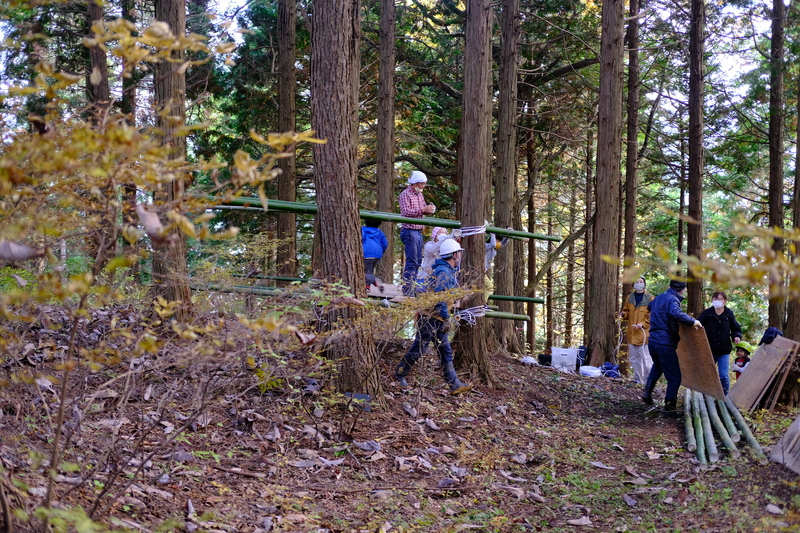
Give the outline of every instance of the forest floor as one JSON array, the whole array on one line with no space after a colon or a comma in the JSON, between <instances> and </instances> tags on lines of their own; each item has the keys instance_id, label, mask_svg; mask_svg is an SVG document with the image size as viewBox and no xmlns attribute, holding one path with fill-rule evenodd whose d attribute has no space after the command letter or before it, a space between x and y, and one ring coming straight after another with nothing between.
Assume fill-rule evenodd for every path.
<instances>
[{"instance_id":1,"label":"forest floor","mask_svg":"<svg viewBox=\"0 0 800 533\"><path fill-rule=\"evenodd\" d=\"M720 462L704 467L686 450L683 419L662 419L658 406L647 407L638 399L642 388L628 379L591 378L561 373L549 367L529 366L509 356L495 356L491 362L506 390L491 390L481 386L458 398L449 395L429 353L412 373L414 387L406 393L396 390L390 372L408 344L394 341L381 347L384 401L371 401L368 407L330 392L329 382L307 379L310 363L306 354L283 354L285 377L266 388L253 386L252 372L237 364L210 371L201 365L178 364L157 372L127 372L127 368L148 367L141 359L91 372L81 365L71 374L63 439L71 441L60 460L53 490L51 515L68 523L80 523L80 508L102 523L136 531L312 532L465 531L548 531L659 532L800 531L800 489L797 475L778 464L760 465L742 440L742 457L734 461L720 445ZM23 519L40 509L47 490L47 473L57 415L59 384L12 382L0 400L0 462L7 476L6 499L16 513L11 531L32 531L35 521ZM777 442L798 412L785 410L771 414L760 412L749 418L754 435L766 449ZM34 368L37 375L58 375L55 362L30 357L49 341L44 330L26 357L6 363L4 374L16 367Z\"/></svg>"}]
</instances>

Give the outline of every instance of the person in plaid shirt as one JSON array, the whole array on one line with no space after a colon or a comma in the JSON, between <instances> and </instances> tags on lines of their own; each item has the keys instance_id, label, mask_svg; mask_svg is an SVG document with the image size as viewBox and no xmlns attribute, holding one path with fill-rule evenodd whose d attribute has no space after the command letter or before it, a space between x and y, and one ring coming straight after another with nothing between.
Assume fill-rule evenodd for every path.
<instances>
[{"instance_id":1,"label":"person in plaid shirt","mask_svg":"<svg viewBox=\"0 0 800 533\"><path fill-rule=\"evenodd\" d=\"M402 223L400 233L400 238L404 245L406 261L403 273L403 294L407 296L415 296L415 284L419 268L421 264L423 243L422 233L423 225ZM426 203L422 194L427 182L427 176L422 171L413 171L408 181L409 186L400 193L399 200L401 217L422 218L426 214L431 214L435 212L435 205Z\"/></svg>"}]
</instances>

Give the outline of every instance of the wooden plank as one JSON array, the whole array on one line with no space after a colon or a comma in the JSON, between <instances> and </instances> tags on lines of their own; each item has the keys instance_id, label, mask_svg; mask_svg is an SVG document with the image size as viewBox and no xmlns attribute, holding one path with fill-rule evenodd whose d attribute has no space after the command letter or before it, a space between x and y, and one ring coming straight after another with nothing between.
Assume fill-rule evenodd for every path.
<instances>
[{"instance_id":1,"label":"wooden plank","mask_svg":"<svg viewBox=\"0 0 800 533\"><path fill-rule=\"evenodd\" d=\"M770 456L771 460L778 463L783 464L800 475L800 446L797 445L800 440L800 417L798 417L790 426L782 438L772 449Z\"/></svg>"},{"instance_id":2,"label":"wooden plank","mask_svg":"<svg viewBox=\"0 0 800 533\"><path fill-rule=\"evenodd\" d=\"M729 397L739 409L748 412L752 411L758 404L769 386L775 378L777 372L791 355L797 351L798 343L784 337L777 337L772 343L759 346L746 369L737 380L729 393Z\"/></svg>"},{"instance_id":3,"label":"wooden plank","mask_svg":"<svg viewBox=\"0 0 800 533\"><path fill-rule=\"evenodd\" d=\"M724 402L724 392L721 385L717 368L704 330L681 324L679 332L680 338L677 351L682 377L682 385L693 390L720 400Z\"/></svg>"},{"instance_id":4,"label":"wooden plank","mask_svg":"<svg viewBox=\"0 0 800 533\"><path fill-rule=\"evenodd\" d=\"M773 396L772 400L769 404L769 411L773 412L785 383L788 376L791 371L797 355L798 347L797 345L793 351L791 352L787 363L784 367L783 371L780 375L781 377L777 386L773 392Z\"/></svg>"}]
</instances>

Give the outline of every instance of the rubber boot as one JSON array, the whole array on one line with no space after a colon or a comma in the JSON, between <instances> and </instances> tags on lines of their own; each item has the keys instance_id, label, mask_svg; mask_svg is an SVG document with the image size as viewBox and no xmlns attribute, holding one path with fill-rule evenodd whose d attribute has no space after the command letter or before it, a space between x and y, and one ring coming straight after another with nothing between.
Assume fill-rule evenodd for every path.
<instances>
[{"instance_id":1,"label":"rubber boot","mask_svg":"<svg viewBox=\"0 0 800 533\"><path fill-rule=\"evenodd\" d=\"M402 389L407 389L411 387L406 380L406 377L410 371L410 367L405 366L402 362L396 367L395 374L395 379L398 383L398 387Z\"/></svg>"},{"instance_id":2,"label":"rubber boot","mask_svg":"<svg viewBox=\"0 0 800 533\"><path fill-rule=\"evenodd\" d=\"M664 406L662 413L662 418L677 418L680 414L677 410L677 398L673 399L665 399Z\"/></svg>"},{"instance_id":3,"label":"rubber boot","mask_svg":"<svg viewBox=\"0 0 800 533\"><path fill-rule=\"evenodd\" d=\"M450 388L452 395L459 395L472 389L472 384L465 383L461 382L458 378L452 362L446 364L444 371L444 376Z\"/></svg>"},{"instance_id":4,"label":"rubber boot","mask_svg":"<svg viewBox=\"0 0 800 533\"><path fill-rule=\"evenodd\" d=\"M642 396L642 400L645 404L649 405L653 405L652 393L655 387L657 380L647 379Z\"/></svg>"}]
</instances>

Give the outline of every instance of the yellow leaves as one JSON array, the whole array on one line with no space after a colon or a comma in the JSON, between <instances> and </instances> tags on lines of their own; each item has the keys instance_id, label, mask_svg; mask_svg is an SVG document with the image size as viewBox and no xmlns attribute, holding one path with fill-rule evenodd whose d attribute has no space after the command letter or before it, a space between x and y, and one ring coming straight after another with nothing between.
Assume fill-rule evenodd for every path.
<instances>
[{"instance_id":1,"label":"yellow leaves","mask_svg":"<svg viewBox=\"0 0 800 533\"><path fill-rule=\"evenodd\" d=\"M325 144L328 140L314 138L314 130L309 130L302 132L269 133L266 138L253 130L250 130L250 137L257 142L268 146L279 152L281 152L300 143L306 143Z\"/></svg>"},{"instance_id":2,"label":"yellow leaves","mask_svg":"<svg viewBox=\"0 0 800 533\"><path fill-rule=\"evenodd\" d=\"M89 293L93 281L93 277L91 273L87 272L81 274L77 274L71 277L66 289L70 293L78 295L84 295Z\"/></svg>"},{"instance_id":3,"label":"yellow leaves","mask_svg":"<svg viewBox=\"0 0 800 533\"><path fill-rule=\"evenodd\" d=\"M155 21L143 31L143 43L152 46L162 46L164 45L163 41L171 41L175 38L169 26L166 22L159 21Z\"/></svg>"},{"instance_id":4,"label":"yellow leaves","mask_svg":"<svg viewBox=\"0 0 800 533\"><path fill-rule=\"evenodd\" d=\"M92 71L91 75L90 76L90 80L91 84L96 86L100 84L102 81L102 76L99 67L95 66Z\"/></svg>"},{"instance_id":5,"label":"yellow leaves","mask_svg":"<svg viewBox=\"0 0 800 533\"><path fill-rule=\"evenodd\" d=\"M216 46L215 51L220 55L232 53L236 48L236 44L231 42L226 43L221 43Z\"/></svg>"}]
</instances>

